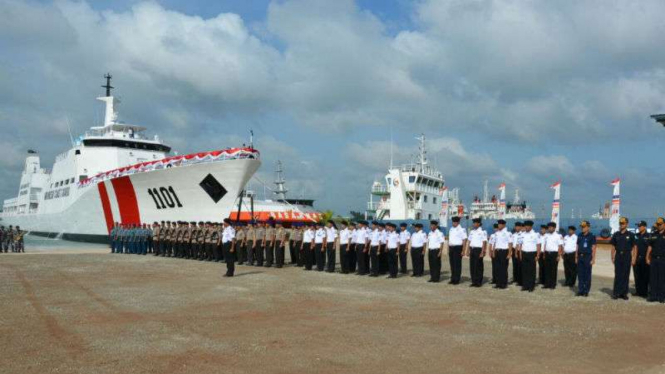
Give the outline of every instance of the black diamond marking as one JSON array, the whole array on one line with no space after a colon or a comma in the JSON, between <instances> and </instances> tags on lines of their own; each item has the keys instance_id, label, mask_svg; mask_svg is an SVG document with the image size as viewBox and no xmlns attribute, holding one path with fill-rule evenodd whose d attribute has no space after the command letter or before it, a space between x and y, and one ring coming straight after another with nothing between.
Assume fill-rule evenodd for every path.
<instances>
[{"instance_id":1,"label":"black diamond marking","mask_svg":"<svg viewBox=\"0 0 665 374\"><path fill-rule=\"evenodd\" d=\"M199 184L203 189L212 199L216 204L226 195L228 191L209 173Z\"/></svg>"}]
</instances>

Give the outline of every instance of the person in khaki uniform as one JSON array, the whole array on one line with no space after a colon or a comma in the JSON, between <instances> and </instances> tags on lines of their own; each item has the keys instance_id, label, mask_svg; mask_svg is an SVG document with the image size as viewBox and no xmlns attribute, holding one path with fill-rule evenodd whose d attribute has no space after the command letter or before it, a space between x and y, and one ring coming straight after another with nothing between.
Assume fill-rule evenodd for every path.
<instances>
[{"instance_id":1,"label":"person in khaki uniform","mask_svg":"<svg viewBox=\"0 0 665 374\"><path fill-rule=\"evenodd\" d=\"M163 236L162 237L160 241L160 257L164 257L168 251L168 248L170 248L170 223L171 222L167 221L162 225L162 229L159 236Z\"/></svg>"},{"instance_id":2,"label":"person in khaki uniform","mask_svg":"<svg viewBox=\"0 0 665 374\"><path fill-rule=\"evenodd\" d=\"M239 223L235 225L236 232L235 243L236 253L238 261L238 265L243 265L247 261L246 244L246 233L245 228Z\"/></svg>"},{"instance_id":3,"label":"person in khaki uniform","mask_svg":"<svg viewBox=\"0 0 665 374\"><path fill-rule=\"evenodd\" d=\"M287 240L287 231L279 221L276 225L275 238L276 268L282 268L284 264L285 256L285 248Z\"/></svg>"},{"instance_id":4,"label":"person in khaki uniform","mask_svg":"<svg viewBox=\"0 0 665 374\"><path fill-rule=\"evenodd\" d=\"M214 229L212 223L213 222L206 222L205 245L205 253L206 259L207 261L211 261L214 259L213 254L213 245L212 236Z\"/></svg>"},{"instance_id":5,"label":"person in khaki uniform","mask_svg":"<svg viewBox=\"0 0 665 374\"><path fill-rule=\"evenodd\" d=\"M184 257L183 250L183 243L184 235L186 230L186 226L184 222L178 222L178 224L176 230L176 234L175 257L179 258L183 258Z\"/></svg>"},{"instance_id":6,"label":"person in khaki uniform","mask_svg":"<svg viewBox=\"0 0 665 374\"><path fill-rule=\"evenodd\" d=\"M247 261L248 265L253 266L255 262L255 255L256 235L256 231L254 223L250 221L246 230L245 239L247 254Z\"/></svg>"},{"instance_id":7,"label":"person in khaki uniform","mask_svg":"<svg viewBox=\"0 0 665 374\"><path fill-rule=\"evenodd\" d=\"M181 257L186 259L189 255L190 246L191 232L189 224L187 222L183 222L183 230L181 242Z\"/></svg>"},{"instance_id":8,"label":"person in khaki uniform","mask_svg":"<svg viewBox=\"0 0 665 374\"><path fill-rule=\"evenodd\" d=\"M153 256L157 256L159 252L159 247L160 239L159 235L161 229L158 222L154 222L153 225L152 232Z\"/></svg>"},{"instance_id":9,"label":"person in khaki uniform","mask_svg":"<svg viewBox=\"0 0 665 374\"><path fill-rule=\"evenodd\" d=\"M221 261L221 254L219 242L221 229L219 223L211 223L211 234L210 238L211 244L212 260L216 262Z\"/></svg>"},{"instance_id":10,"label":"person in khaki uniform","mask_svg":"<svg viewBox=\"0 0 665 374\"><path fill-rule=\"evenodd\" d=\"M264 262L263 252L265 244L266 227L266 223L258 223L258 226L255 232L256 237L255 246L255 250L254 250L256 258L257 263L255 264L258 266L263 266Z\"/></svg>"},{"instance_id":11,"label":"person in khaki uniform","mask_svg":"<svg viewBox=\"0 0 665 374\"><path fill-rule=\"evenodd\" d=\"M175 250L174 248L176 244L175 242L176 240L176 223L174 222L169 222L168 238L167 251L166 256L170 257L174 257Z\"/></svg>"},{"instance_id":12,"label":"person in khaki uniform","mask_svg":"<svg viewBox=\"0 0 665 374\"><path fill-rule=\"evenodd\" d=\"M200 221L196 233L197 252L195 256L195 258L199 260L199 261L203 261L205 257L205 231L204 222Z\"/></svg>"},{"instance_id":13,"label":"person in khaki uniform","mask_svg":"<svg viewBox=\"0 0 665 374\"><path fill-rule=\"evenodd\" d=\"M274 253L275 239L276 229L272 221L266 225L264 251L265 249L265 267L271 267L274 262Z\"/></svg>"},{"instance_id":14,"label":"person in khaki uniform","mask_svg":"<svg viewBox=\"0 0 665 374\"><path fill-rule=\"evenodd\" d=\"M296 238L298 234L298 227L294 223L288 231L289 252L290 254L290 264L294 265L298 265L300 243L297 243Z\"/></svg>"}]
</instances>

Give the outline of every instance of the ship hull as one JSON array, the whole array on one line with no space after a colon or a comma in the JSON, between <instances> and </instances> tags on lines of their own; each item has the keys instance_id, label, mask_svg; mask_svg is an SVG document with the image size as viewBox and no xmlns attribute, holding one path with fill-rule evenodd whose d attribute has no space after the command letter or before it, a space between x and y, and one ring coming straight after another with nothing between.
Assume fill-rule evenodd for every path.
<instances>
[{"instance_id":1,"label":"ship hull","mask_svg":"<svg viewBox=\"0 0 665 374\"><path fill-rule=\"evenodd\" d=\"M228 159L220 162L202 163L126 175L79 187L62 203L60 208L50 212L40 212L18 215L1 215L3 226L13 225L36 235L58 237L68 240L92 242L108 242L108 234L115 221L124 224L150 224L161 221L204 221L219 222L228 217L237 202L237 197L248 181L260 166L259 159Z\"/></svg>"}]
</instances>

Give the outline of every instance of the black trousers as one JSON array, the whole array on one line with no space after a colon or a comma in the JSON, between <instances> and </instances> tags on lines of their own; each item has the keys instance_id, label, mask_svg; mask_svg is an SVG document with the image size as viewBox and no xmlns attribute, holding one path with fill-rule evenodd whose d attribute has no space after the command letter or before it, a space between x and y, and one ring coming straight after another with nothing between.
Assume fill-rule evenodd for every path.
<instances>
[{"instance_id":1,"label":"black trousers","mask_svg":"<svg viewBox=\"0 0 665 374\"><path fill-rule=\"evenodd\" d=\"M223 246L224 257L226 264L227 270L226 275L231 276L235 275L234 274L235 266L235 261L234 263L235 258L234 253L231 252L231 242L226 242L228 243L223 243L222 248Z\"/></svg>"},{"instance_id":2,"label":"black trousers","mask_svg":"<svg viewBox=\"0 0 665 374\"><path fill-rule=\"evenodd\" d=\"M403 275L407 273L407 260L408 256L407 245L402 243L399 247L399 259L400 271Z\"/></svg>"},{"instance_id":3,"label":"black trousers","mask_svg":"<svg viewBox=\"0 0 665 374\"><path fill-rule=\"evenodd\" d=\"M623 251L616 251L615 258L615 274L613 291L613 295L621 297L627 295L629 291L629 279L631 263L632 259L630 250L625 250Z\"/></svg>"},{"instance_id":4,"label":"black trousers","mask_svg":"<svg viewBox=\"0 0 665 374\"><path fill-rule=\"evenodd\" d=\"M536 252L522 252L522 259L521 263L522 273L522 289L532 291L534 290L536 282Z\"/></svg>"},{"instance_id":5,"label":"black trousers","mask_svg":"<svg viewBox=\"0 0 665 374\"><path fill-rule=\"evenodd\" d=\"M497 257L496 252L492 258L491 256L491 275L492 273L491 282L493 284L495 284L498 276L498 274Z\"/></svg>"},{"instance_id":6,"label":"black trousers","mask_svg":"<svg viewBox=\"0 0 665 374\"><path fill-rule=\"evenodd\" d=\"M300 267L304 266L305 261L305 257L304 253L301 249L302 245L302 241L296 241L295 244L295 250L297 254L296 265L296 266Z\"/></svg>"},{"instance_id":7,"label":"black trousers","mask_svg":"<svg viewBox=\"0 0 665 374\"><path fill-rule=\"evenodd\" d=\"M238 264L241 265L247 262L247 258L246 243L240 243L236 243L238 259Z\"/></svg>"},{"instance_id":8,"label":"black trousers","mask_svg":"<svg viewBox=\"0 0 665 374\"><path fill-rule=\"evenodd\" d=\"M295 240L291 240L290 239L289 244L290 264L298 264L299 262L299 249L300 245Z\"/></svg>"},{"instance_id":9,"label":"black trousers","mask_svg":"<svg viewBox=\"0 0 665 374\"><path fill-rule=\"evenodd\" d=\"M214 250L215 244L211 242L205 244L206 252L206 260L211 261L215 260L214 259ZM244 250L244 246L243 244L243 248Z\"/></svg>"},{"instance_id":10,"label":"black trousers","mask_svg":"<svg viewBox=\"0 0 665 374\"><path fill-rule=\"evenodd\" d=\"M285 262L285 243L286 242L282 241L280 246L280 242L277 242L275 246L276 265L278 268L282 268Z\"/></svg>"},{"instance_id":11,"label":"black trousers","mask_svg":"<svg viewBox=\"0 0 665 374\"><path fill-rule=\"evenodd\" d=\"M321 243L315 243L314 253L316 262L316 266L318 271L324 271L326 259L325 254L323 250L323 244Z\"/></svg>"},{"instance_id":12,"label":"black trousers","mask_svg":"<svg viewBox=\"0 0 665 374\"><path fill-rule=\"evenodd\" d=\"M649 296L650 298L661 302L665 301L665 256L655 255L652 254L652 259L650 267L650 291Z\"/></svg>"},{"instance_id":13,"label":"black trousers","mask_svg":"<svg viewBox=\"0 0 665 374\"><path fill-rule=\"evenodd\" d=\"M545 267L545 256L543 251L538 261L538 280L539 284L544 285L545 285L545 272L546 274Z\"/></svg>"},{"instance_id":14,"label":"black trousers","mask_svg":"<svg viewBox=\"0 0 665 374\"><path fill-rule=\"evenodd\" d=\"M379 272L379 247L377 246L373 246L371 247L370 248L370 261L371 265L370 270L370 275L373 276L378 276Z\"/></svg>"},{"instance_id":15,"label":"black trousers","mask_svg":"<svg viewBox=\"0 0 665 374\"><path fill-rule=\"evenodd\" d=\"M650 266L646 264L646 256L637 254L636 263L633 267L634 279L635 279L636 295L642 297L647 297L648 295L649 284L650 270Z\"/></svg>"},{"instance_id":16,"label":"black trousers","mask_svg":"<svg viewBox=\"0 0 665 374\"><path fill-rule=\"evenodd\" d=\"M517 250L515 249L513 250L512 259L512 264L513 282L514 282L521 286L522 284L522 276L521 261L518 256Z\"/></svg>"},{"instance_id":17,"label":"black trousers","mask_svg":"<svg viewBox=\"0 0 665 374\"><path fill-rule=\"evenodd\" d=\"M357 244L356 247L356 256L358 261L357 266L358 264L358 274L363 275L368 274L366 259L366 254L364 251L365 245L363 244Z\"/></svg>"},{"instance_id":18,"label":"black trousers","mask_svg":"<svg viewBox=\"0 0 665 374\"><path fill-rule=\"evenodd\" d=\"M577 276L577 265L575 262L575 252L571 253L564 253L563 257L565 280L565 285L568 287L574 287L576 282Z\"/></svg>"},{"instance_id":19,"label":"black trousers","mask_svg":"<svg viewBox=\"0 0 665 374\"><path fill-rule=\"evenodd\" d=\"M506 288L508 284L508 266L509 262L507 249L499 249L495 251L495 256L496 268L495 283L497 288Z\"/></svg>"},{"instance_id":20,"label":"black trousers","mask_svg":"<svg viewBox=\"0 0 665 374\"><path fill-rule=\"evenodd\" d=\"M368 247L366 251L362 250L364 251L361 252L363 257L364 270L364 274L369 274L370 270L370 252Z\"/></svg>"},{"instance_id":21,"label":"black trousers","mask_svg":"<svg viewBox=\"0 0 665 374\"><path fill-rule=\"evenodd\" d=\"M314 262L314 257L313 250L311 244L312 243L304 243L303 246L302 256L304 257L304 264L305 270L312 270L312 269Z\"/></svg>"},{"instance_id":22,"label":"black trousers","mask_svg":"<svg viewBox=\"0 0 665 374\"><path fill-rule=\"evenodd\" d=\"M472 285L481 286L483 281L484 273L484 267L482 266L483 260L481 256L482 252L482 248L476 247L471 247L470 252L469 261L470 273Z\"/></svg>"},{"instance_id":23,"label":"black trousers","mask_svg":"<svg viewBox=\"0 0 665 374\"><path fill-rule=\"evenodd\" d=\"M340 261L341 271L344 275L349 273L349 266L348 261L349 253L351 253L346 251L350 248L348 244L344 244L340 245Z\"/></svg>"},{"instance_id":24,"label":"black trousers","mask_svg":"<svg viewBox=\"0 0 665 374\"><path fill-rule=\"evenodd\" d=\"M388 257L386 247L386 245L383 245L379 247L379 273L383 275L383 274L387 274L388 270Z\"/></svg>"},{"instance_id":25,"label":"black trousers","mask_svg":"<svg viewBox=\"0 0 665 374\"><path fill-rule=\"evenodd\" d=\"M336 250L334 246L334 242L332 243L327 243L326 246L327 264L326 271L329 272L333 272L335 271L336 261Z\"/></svg>"},{"instance_id":26,"label":"black trousers","mask_svg":"<svg viewBox=\"0 0 665 374\"><path fill-rule=\"evenodd\" d=\"M394 249L388 249L388 261L389 273L391 278L396 278L398 271L398 252L397 254L398 249L396 248L392 248Z\"/></svg>"},{"instance_id":27,"label":"black trousers","mask_svg":"<svg viewBox=\"0 0 665 374\"><path fill-rule=\"evenodd\" d=\"M254 252L255 252L256 260L256 265L259 266L263 266L264 262L264 246L263 242L259 242L256 246Z\"/></svg>"},{"instance_id":28,"label":"black trousers","mask_svg":"<svg viewBox=\"0 0 665 374\"><path fill-rule=\"evenodd\" d=\"M558 252L548 251L545 254L545 287L548 288L555 289L557 284L558 266Z\"/></svg>"},{"instance_id":29,"label":"black trousers","mask_svg":"<svg viewBox=\"0 0 665 374\"><path fill-rule=\"evenodd\" d=\"M357 249L356 249L359 245L354 243L350 243L352 244L349 244L349 250L347 253L348 269L349 273L355 273L357 266Z\"/></svg>"},{"instance_id":30,"label":"black trousers","mask_svg":"<svg viewBox=\"0 0 665 374\"><path fill-rule=\"evenodd\" d=\"M274 261L274 242L267 242L264 248L265 254L265 265L266 267L270 267L273 265Z\"/></svg>"},{"instance_id":31,"label":"black trousers","mask_svg":"<svg viewBox=\"0 0 665 374\"><path fill-rule=\"evenodd\" d=\"M461 279L462 263L462 246L449 246L448 256L449 258L449 262L451 270L451 283L455 284L459 284Z\"/></svg>"},{"instance_id":32,"label":"black trousers","mask_svg":"<svg viewBox=\"0 0 665 374\"><path fill-rule=\"evenodd\" d=\"M423 248L422 247L418 248L413 248L412 246L411 251L411 255L413 271L413 276L422 276L424 273L424 257L422 252Z\"/></svg>"},{"instance_id":33,"label":"black trousers","mask_svg":"<svg viewBox=\"0 0 665 374\"><path fill-rule=\"evenodd\" d=\"M158 256L161 252L160 241L153 241L154 255L154 256Z\"/></svg>"},{"instance_id":34,"label":"black trousers","mask_svg":"<svg viewBox=\"0 0 665 374\"><path fill-rule=\"evenodd\" d=\"M428 250L428 258L430 273L430 280L434 282L439 282L441 274L441 258L439 255L439 250L437 249L435 250Z\"/></svg>"}]
</instances>

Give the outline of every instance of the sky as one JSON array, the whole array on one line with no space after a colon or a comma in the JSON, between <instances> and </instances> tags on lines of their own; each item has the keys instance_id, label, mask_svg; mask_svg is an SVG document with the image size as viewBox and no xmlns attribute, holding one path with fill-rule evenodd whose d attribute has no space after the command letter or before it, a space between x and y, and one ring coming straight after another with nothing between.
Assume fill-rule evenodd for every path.
<instances>
[{"instance_id":1,"label":"sky","mask_svg":"<svg viewBox=\"0 0 665 374\"><path fill-rule=\"evenodd\" d=\"M254 146L262 152L263 166L249 186L263 196L263 182L271 184L276 160L282 160L290 196L316 199L315 207L344 214L364 210L372 182L384 178L392 152L396 164L409 162L417 150L416 135L426 134L430 162L441 170L449 188L458 187L466 203L481 192L485 178L493 191L505 181L509 201L516 187L538 215L549 215L553 182L562 181L562 217L569 217L572 209L588 217L612 197L611 179L622 178L622 211L629 216L650 217L665 213L663 157L665 129L650 118L651 113L665 113L665 50L663 46L665 2L658 0L563 0L559 1L499 0L334 0L74 1L0 0L0 189L0 199L16 197L25 152L30 148L40 151L43 166L50 167L56 155L70 147L69 128L76 135L103 121L103 105L93 99L102 94L103 74L111 72L116 96L120 97L119 120L146 126L181 154L236 146L248 142L250 129L254 131Z\"/></svg>"}]
</instances>

